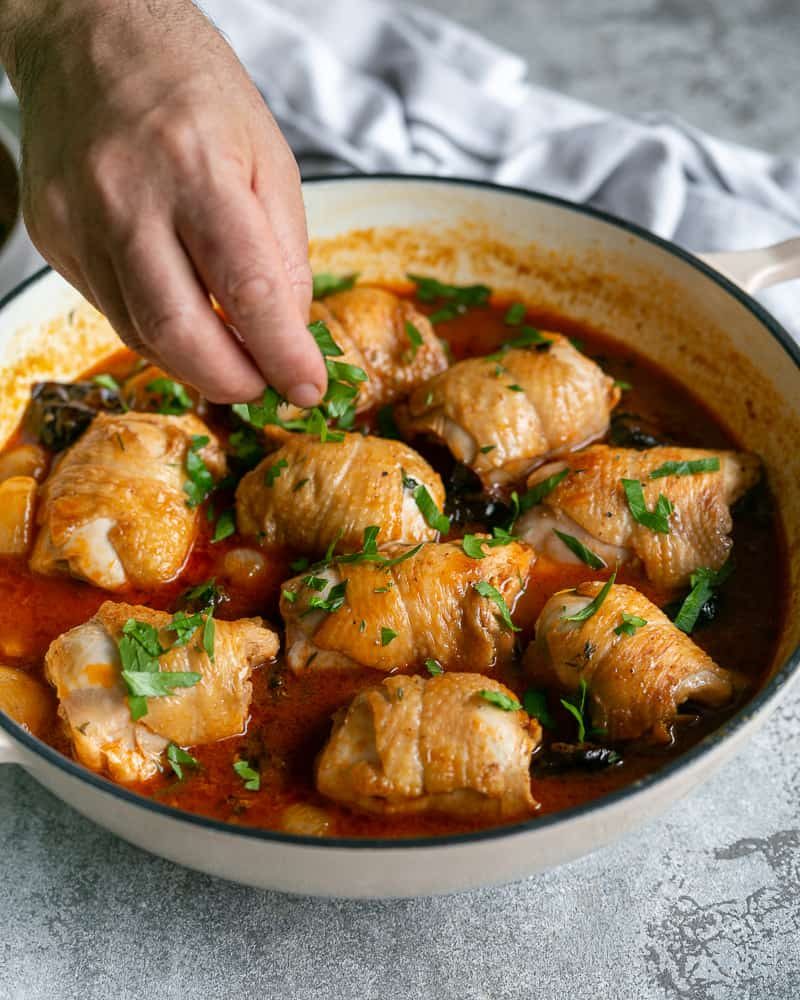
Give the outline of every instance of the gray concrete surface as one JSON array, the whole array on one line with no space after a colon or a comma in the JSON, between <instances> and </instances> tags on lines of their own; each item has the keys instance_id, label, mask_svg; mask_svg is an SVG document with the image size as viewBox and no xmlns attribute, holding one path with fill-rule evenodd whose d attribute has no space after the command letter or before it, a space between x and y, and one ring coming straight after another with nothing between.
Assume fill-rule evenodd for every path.
<instances>
[{"instance_id":1,"label":"gray concrete surface","mask_svg":"<svg viewBox=\"0 0 800 1000\"><path fill-rule=\"evenodd\" d=\"M641 832L590 858L511 887L436 900L362 904L286 897L232 886L154 859L103 832L51 797L18 768L0 768L0 1000L128 1000L216 1000L220 998L393 998L560 1000L564 997L601 997L605 1000L794 1000L800 992L800 696L790 697L745 752L696 793ZM558 3L502 0L432 0L430 5L461 19L530 58L534 80L621 110L668 109L723 136L785 152L799 152L800 116L796 87L799 4L790 0L690 2L686 0L562 0Z\"/></svg>"}]
</instances>

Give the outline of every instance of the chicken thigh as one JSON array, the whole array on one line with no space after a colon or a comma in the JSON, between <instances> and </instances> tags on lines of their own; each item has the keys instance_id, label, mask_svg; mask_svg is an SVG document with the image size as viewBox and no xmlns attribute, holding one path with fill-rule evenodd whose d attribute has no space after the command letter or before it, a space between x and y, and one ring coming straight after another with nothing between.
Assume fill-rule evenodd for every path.
<instances>
[{"instance_id":1,"label":"chicken thigh","mask_svg":"<svg viewBox=\"0 0 800 1000\"><path fill-rule=\"evenodd\" d=\"M639 558L649 579L659 586L676 587L688 584L691 574L701 566L719 570L732 550L730 506L754 485L759 476L759 459L752 454L673 447L656 447L642 451L598 444L557 463L550 464L536 471L527 482L530 489L568 469L568 473L540 502L519 519L514 530L540 552L565 563L578 559L554 531L574 536L611 566ZM657 531L633 518L622 479L640 481L647 511L653 510L661 493L670 503L674 511L668 517L669 532ZM696 470L710 463L720 466L716 471L690 471L692 462Z\"/></svg>"},{"instance_id":2,"label":"chicken thigh","mask_svg":"<svg viewBox=\"0 0 800 1000\"><path fill-rule=\"evenodd\" d=\"M313 302L311 308L311 320L325 322L334 340L344 353L338 361L358 366L366 372L368 380L360 385L357 406L358 411L391 402L409 393L413 388L447 367L446 354L429 321L411 302L383 289L366 286L359 286Z\"/></svg>"},{"instance_id":3,"label":"chicken thigh","mask_svg":"<svg viewBox=\"0 0 800 1000\"><path fill-rule=\"evenodd\" d=\"M545 459L578 448L607 433L610 411L619 399L619 390L594 362L577 350L566 337L547 332L546 350L512 349L488 358L462 360L416 389L397 417L405 435L429 435L445 443L457 460L474 469L486 487L503 485L522 477Z\"/></svg>"},{"instance_id":4,"label":"chicken thigh","mask_svg":"<svg viewBox=\"0 0 800 1000\"><path fill-rule=\"evenodd\" d=\"M43 486L37 520L39 531L30 562L33 571L50 575L68 573L111 591L128 586L151 588L173 579L184 565L197 533L197 513L187 505L187 457L191 449L194 460L200 460L213 480L224 475L225 455L205 424L193 415L175 416L130 412L122 414L99 414L79 440L66 451Z\"/></svg>"},{"instance_id":5,"label":"chicken thigh","mask_svg":"<svg viewBox=\"0 0 800 1000\"><path fill-rule=\"evenodd\" d=\"M361 546L365 528L378 525L380 544L395 541L417 542L436 539L437 531L428 525L407 483L411 479L425 487L439 510L446 499L440 477L415 451L398 441L347 433L342 442L322 442L308 434L289 434L282 445L242 479L236 493L237 524L241 534L259 537L264 542L285 544L302 553L320 557L337 538L337 551L353 551Z\"/></svg>"},{"instance_id":6,"label":"chicken thigh","mask_svg":"<svg viewBox=\"0 0 800 1000\"><path fill-rule=\"evenodd\" d=\"M612 741L648 738L655 742L668 742L680 706L689 700L716 708L730 701L734 694L733 675L716 664L655 605L631 586L613 584L599 608L585 621L566 620L582 611L597 597L604 585L600 582L586 582L574 590L554 594L545 605L537 621L536 638L525 653L524 667L533 681L573 696L585 681L591 726Z\"/></svg>"},{"instance_id":7,"label":"chicken thigh","mask_svg":"<svg viewBox=\"0 0 800 1000\"><path fill-rule=\"evenodd\" d=\"M317 788L323 795L357 810L390 815L429 812L495 821L530 814L537 806L532 796L529 770L532 753L539 745L542 730L522 709L506 710L483 697L481 692L492 692L516 702L514 694L498 682L478 674L448 673L425 680L419 676L394 676L360 692L348 707L337 714L330 738L317 761Z\"/></svg>"},{"instance_id":8,"label":"chicken thigh","mask_svg":"<svg viewBox=\"0 0 800 1000\"><path fill-rule=\"evenodd\" d=\"M255 666L275 657L279 647L278 636L259 619L214 622L212 657L205 646L209 645L203 622L186 643L176 644L176 633L170 626L172 615L141 606L105 602L92 619L60 636L50 645L45 660L45 674L56 689L61 714L78 759L86 766L124 783L146 780L160 770L161 754L171 742L183 747L213 742L242 733L248 716L252 691L250 677ZM191 672L200 676L192 686L175 687L171 693L146 698L146 713L134 721L122 670L120 643L130 620L155 629L164 652L158 659L160 672Z\"/></svg>"},{"instance_id":9,"label":"chicken thigh","mask_svg":"<svg viewBox=\"0 0 800 1000\"><path fill-rule=\"evenodd\" d=\"M510 658L513 648L513 632L507 616L524 588L528 571L535 557L530 547L516 543L490 549L483 560L469 558L458 543L426 543L417 549L401 545L388 546L380 555L390 562L334 562L310 574L296 577L282 586L281 611L286 623L287 661L292 669L363 666L385 671L421 665L428 658L437 660L442 666L480 672Z\"/></svg>"}]
</instances>

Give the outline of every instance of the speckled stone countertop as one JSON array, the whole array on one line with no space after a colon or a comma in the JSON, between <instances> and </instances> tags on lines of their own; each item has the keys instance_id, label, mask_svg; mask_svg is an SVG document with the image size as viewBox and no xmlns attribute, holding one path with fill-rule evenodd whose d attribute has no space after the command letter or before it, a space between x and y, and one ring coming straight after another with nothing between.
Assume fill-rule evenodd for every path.
<instances>
[{"instance_id":1,"label":"speckled stone countertop","mask_svg":"<svg viewBox=\"0 0 800 1000\"><path fill-rule=\"evenodd\" d=\"M17 767L0 768L0 1000L214 1000L233 997L450 1000L585 997L607 1000L795 1000L800 994L800 697L789 697L747 749L706 785L645 829L587 859L510 887L439 899L381 903L322 901L253 891L206 877L155 859L104 832L62 805ZM665 108L725 137L787 153L800 153L800 105L796 102L800 4L795 0L562 0L433 0L429 5L460 19L529 57L535 81L625 112Z\"/></svg>"}]
</instances>

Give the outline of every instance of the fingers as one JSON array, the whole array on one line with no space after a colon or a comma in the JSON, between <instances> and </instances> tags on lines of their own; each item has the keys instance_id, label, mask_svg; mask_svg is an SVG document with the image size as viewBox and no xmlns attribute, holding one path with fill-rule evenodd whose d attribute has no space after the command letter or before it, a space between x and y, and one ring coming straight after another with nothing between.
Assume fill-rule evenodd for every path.
<instances>
[{"instance_id":1,"label":"fingers","mask_svg":"<svg viewBox=\"0 0 800 1000\"><path fill-rule=\"evenodd\" d=\"M137 231L114 258L114 268L125 309L135 332L143 345L143 353L154 358L176 377L193 385L211 402L226 403L255 399L264 389L265 380L251 359L212 309L209 300L174 233L165 223L153 222Z\"/></svg>"},{"instance_id":2,"label":"fingers","mask_svg":"<svg viewBox=\"0 0 800 1000\"><path fill-rule=\"evenodd\" d=\"M265 148L255 164L253 189L264 207L277 243L280 249L285 269L303 318L307 320L312 297L313 282L310 264L305 209L302 198L301 181L296 161L273 123L270 127L272 131L273 146ZM270 165L264 170L263 164Z\"/></svg>"},{"instance_id":3,"label":"fingers","mask_svg":"<svg viewBox=\"0 0 800 1000\"><path fill-rule=\"evenodd\" d=\"M297 264L290 279L278 241L262 204L251 190L234 181L201 203L196 201L178 217L178 231L204 284L220 303L265 379L292 402L303 407L317 404L326 389L326 373L323 360L306 326L306 318L298 302L298 294L307 307L310 297L309 278ZM296 244L297 226L295 221L292 230Z\"/></svg>"}]
</instances>

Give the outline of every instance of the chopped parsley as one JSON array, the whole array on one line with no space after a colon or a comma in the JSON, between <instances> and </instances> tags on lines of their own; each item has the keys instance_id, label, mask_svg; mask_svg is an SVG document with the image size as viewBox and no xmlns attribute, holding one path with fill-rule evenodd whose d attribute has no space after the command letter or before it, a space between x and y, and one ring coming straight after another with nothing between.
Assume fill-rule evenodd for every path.
<instances>
[{"instance_id":1,"label":"chopped parsley","mask_svg":"<svg viewBox=\"0 0 800 1000\"><path fill-rule=\"evenodd\" d=\"M560 699L561 705L576 719L578 730L578 743L584 743L586 738L586 701L588 690L588 685L585 678L581 677L579 683L579 690L576 700L566 698Z\"/></svg>"},{"instance_id":2,"label":"chopped parsley","mask_svg":"<svg viewBox=\"0 0 800 1000\"><path fill-rule=\"evenodd\" d=\"M166 757L173 771L179 780L183 780L183 766L198 767L200 763L192 755L174 743L170 743L167 748Z\"/></svg>"},{"instance_id":3,"label":"chopped parsley","mask_svg":"<svg viewBox=\"0 0 800 1000\"><path fill-rule=\"evenodd\" d=\"M462 547L465 554L474 559L480 559L485 558L486 554L483 550L484 545L493 548L510 544L517 540L516 536L496 525L492 530L493 537L489 538L467 533L462 537Z\"/></svg>"},{"instance_id":4,"label":"chopped parsley","mask_svg":"<svg viewBox=\"0 0 800 1000\"><path fill-rule=\"evenodd\" d=\"M321 273L313 275L313 298L316 300L323 299L329 295L348 290L354 286L358 277L358 273L353 273L345 275L338 275L327 273Z\"/></svg>"},{"instance_id":5,"label":"chopped parsley","mask_svg":"<svg viewBox=\"0 0 800 1000\"><path fill-rule=\"evenodd\" d=\"M496 445L492 444L481 446L479 450L481 454L487 454L496 448Z\"/></svg>"},{"instance_id":6,"label":"chopped parsley","mask_svg":"<svg viewBox=\"0 0 800 1000\"><path fill-rule=\"evenodd\" d=\"M344 438L344 433L328 428L328 420L335 421L342 428L351 426L355 415L355 400L359 391L359 384L368 380L367 374L358 366L332 360L343 355L343 351L335 342L324 322L316 321L309 324L308 328L324 358L328 377L328 385L322 404L304 412L305 416L296 419L284 420L279 416L279 407L287 401L271 386L265 388L261 402L236 404L232 408L234 413L247 423L259 428L269 425L276 425L291 431L299 431L319 436L320 441L341 442Z\"/></svg>"},{"instance_id":7,"label":"chopped parsley","mask_svg":"<svg viewBox=\"0 0 800 1000\"><path fill-rule=\"evenodd\" d=\"M501 593L493 586L486 581L479 581L472 586L480 596L490 599L497 606L499 613L499 620L507 630L517 633L521 629L513 623L508 607Z\"/></svg>"},{"instance_id":8,"label":"chopped parsley","mask_svg":"<svg viewBox=\"0 0 800 1000\"><path fill-rule=\"evenodd\" d=\"M432 324L454 319L471 308L486 304L491 296L491 289L487 286L480 284L461 286L452 285L441 282L437 279L413 274L406 275L416 286L416 295L419 300L427 303L444 302L442 306L430 314L429 319Z\"/></svg>"},{"instance_id":9,"label":"chopped parsley","mask_svg":"<svg viewBox=\"0 0 800 1000\"><path fill-rule=\"evenodd\" d=\"M95 375L92 379L94 383L113 392L120 392L120 387L119 382L111 375L106 373Z\"/></svg>"},{"instance_id":10,"label":"chopped parsley","mask_svg":"<svg viewBox=\"0 0 800 1000\"><path fill-rule=\"evenodd\" d=\"M187 496L187 505L191 508L199 506L210 494L214 488L214 479L199 452L211 441L207 435L192 435L186 456L186 470L188 479L183 485L183 489Z\"/></svg>"},{"instance_id":11,"label":"chopped parsley","mask_svg":"<svg viewBox=\"0 0 800 1000\"><path fill-rule=\"evenodd\" d=\"M549 711L546 694L542 691L533 689L527 689L523 696L523 706L525 710L530 717L538 720L543 727L550 729L555 728L555 722Z\"/></svg>"},{"instance_id":12,"label":"chopped parsley","mask_svg":"<svg viewBox=\"0 0 800 1000\"><path fill-rule=\"evenodd\" d=\"M305 587L313 591L319 592L325 589L329 581L325 578L311 574L302 578L302 582Z\"/></svg>"},{"instance_id":13,"label":"chopped parsley","mask_svg":"<svg viewBox=\"0 0 800 1000\"><path fill-rule=\"evenodd\" d=\"M237 775L241 778L244 783L244 788L249 791L258 791L260 788L260 773L252 767L248 761L240 759L233 763L233 769Z\"/></svg>"},{"instance_id":14,"label":"chopped parsley","mask_svg":"<svg viewBox=\"0 0 800 1000\"><path fill-rule=\"evenodd\" d=\"M397 637L398 633L387 627L381 627L380 634L380 641L382 648L388 645Z\"/></svg>"},{"instance_id":15,"label":"chopped parsley","mask_svg":"<svg viewBox=\"0 0 800 1000\"><path fill-rule=\"evenodd\" d=\"M310 564L309 558L305 556L301 556L290 563L290 568L296 572L300 572L308 568Z\"/></svg>"},{"instance_id":16,"label":"chopped parsley","mask_svg":"<svg viewBox=\"0 0 800 1000\"><path fill-rule=\"evenodd\" d=\"M409 350L409 359L413 361L420 347L422 347L424 342L422 335L416 326L411 321L406 320L404 326L405 333L409 339L411 346Z\"/></svg>"},{"instance_id":17,"label":"chopped parsley","mask_svg":"<svg viewBox=\"0 0 800 1000\"><path fill-rule=\"evenodd\" d=\"M527 310L525 305L519 302L515 302L510 305L507 310L504 317L504 323L508 326L516 327L521 325L525 318Z\"/></svg>"},{"instance_id":18,"label":"chopped parsley","mask_svg":"<svg viewBox=\"0 0 800 1000\"><path fill-rule=\"evenodd\" d=\"M551 493L569 474L571 470L566 468L540 481L520 497L516 492L512 493L512 503L514 510L514 520L535 506L541 503L545 497Z\"/></svg>"},{"instance_id":19,"label":"chopped parsley","mask_svg":"<svg viewBox=\"0 0 800 1000\"><path fill-rule=\"evenodd\" d=\"M206 614L205 619L202 636L202 645L210 661L214 663L215 657L215 653L214 649L215 641L215 623L212 615L210 612Z\"/></svg>"},{"instance_id":20,"label":"chopped parsley","mask_svg":"<svg viewBox=\"0 0 800 1000\"><path fill-rule=\"evenodd\" d=\"M297 601L298 595L297 593L288 589L282 589L282 596L288 603L293 604Z\"/></svg>"},{"instance_id":21,"label":"chopped parsley","mask_svg":"<svg viewBox=\"0 0 800 1000\"><path fill-rule=\"evenodd\" d=\"M703 608L713 595L714 591L726 581L733 571L734 564L730 557L718 571L707 567L700 567L690 577L691 590L684 600L674 620L674 624L682 631L688 634L692 632Z\"/></svg>"},{"instance_id":22,"label":"chopped parsley","mask_svg":"<svg viewBox=\"0 0 800 1000\"><path fill-rule=\"evenodd\" d=\"M216 543L225 539L233 535L236 530L235 509L229 508L221 513L216 523L214 533L212 539L212 543Z\"/></svg>"},{"instance_id":23,"label":"chopped parsley","mask_svg":"<svg viewBox=\"0 0 800 1000\"><path fill-rule=\"evenodd\" d=\"M217 586L216 579L212 578L189 589L182 594L179 600L181 605L191 610L195 609L203 611L208 610L212 611L219 605L229 599L223 589Z\"/></svg>"},{"instance_id":24,"label":"chopped parsley","mask_svg":"<svg viewBox=\"0 0 800 1000\"><path fill-rule=\"evenodd\" d=\"M634 519L645 527L655 532L666 534L670 533L669 517L674 511L673 503L660 492L653 511L647 508L644 497L642 485L638 479L621 479L629 509Z\"/></svg>"},{"instance_id":25,"label":"chopped parsley","mask_svg":"<svg viewBox=\"0 0 800 1000\"><path fill-rule=\"evenodd\" d=\"M430 658L425 660L425 665L426 669L431 676L443 675L444 670L440 663L434 659Z\"/></svg>"},{"instance_id":26,"label":"chopped parsley","mask_svg":"<svg viewBox=\"0 0 800 1000\"><path fill-rule=\"evenodd\" d=\"M553 529L555 535L585 564L594 569L600 569L604 568L608 565L604 560L575 537L566 533L561 532L557 529Z\"/></svg>"},{"instance_id":27,"label":"chopped parsley","mask_svg":"<svg viewBox=\"0 0 800 1000\"><path fill-rule=\"evenodd\" d=\"M649 479L656 479L674 475L679 476L692 475L702 473L720 471L720 459L716 456L693 460L668 461L649 473Z\"/></svg>"},{"instance_id":28,"label":"chopped parsley","mask_svg":"<svg viewBox=\"0 0 800 1000\"><path fill-rule=\"evenodd\" d=\"M260 462L264 455L264 451L258 436L252 427L245 425L231 434L229 438L229 446L235 458L247 469L253 468Z\"/></svg>"},{"instance_id":29,"label":"chopped parsley","mask_svg":"<svg viewBox=\"0 0 800 1000\"><path fill-rule=\"evenodd\" d=\"M158 412L165 415L182 415L193 408L193 403L184 385L167 377L159 377L146 384L146 390L159 397Z\"/></svg>"},{"instance_id":30,"label":"chopped parsley","mask_svg":"<svg viewBox=\"0 0 800 1000\"><path fill-rule=\"evenodd\" d=\"M507 389L514 392L524 392L523 388L517 384L512 384L505 387L508 388Z\"/></svg>"},{"instance_id":31,"label":"chopped parsley","mask_svg":"<svg viewBox=\"0 0 800 1000\"><path fill-rule=\"evenodd\" d=\"M496 351L486 356L486 360L498 362L512 349L522 349L533 346L538 350L549 350L552 341L535 328L531 326L526 325L521 327L517 336L502 343Z\"/></svg>"},{"instance_id":32,"label":"chopped parsley","mask_svg":"<svg viewBox=\"0 0 800 1000\"><path fill-rule=\"evenodd\" d=\"M316 594L310 598L306 613L316 610L320 610L329 613L333 613L339 610L345 603L346 588L348 580L344 579L339 583L329 588L326 598Z\"/></svg>"},{"instance_id":33,"label":"chopped parsley","mask_svg":"<svg viewBox=\"0 0 800 1000\"><path fill-rule=\"evenodd\" d=\"M634 635L638 629L643 627L648 624L647 620L635 615L623 611L621 623L613 630L616 635L620 636L624 634L630 636Z\"/></svg>"},{"instance_id":34,"label":"chopped parsley","mask_svg":"<svg viewBox=\"0 0 800 1000\"><path fill-rule=\"evenodd\" d=\"M449 532L451 524L450 519L440 511L424 484L419 483L401 472L402 476L403 487L410 490L415 501L426 523L433 529L443 534Z\"/></svg>"},{"instance_id":35,"label":"chopped parsley","mask_svg":"<svg viewBox=\"0 0 800 1000\"><path fill-rule=\"evenodd\" d=\"M572 615L562 615L560 620L571 622L582 622L588 620L600 609L616 579L616 572L614 572L593 600L581 610Z\"/></svg>"},{"instance_id":36,"label":"chopped parsley","mask_svg":"<svg viewBox=\"0 0 800 1000\"><path fill-rule=\"evenodd\" d=\"M624 380L618 380L613 381L613 386L620 389L622 391L629 391L633 388L632 384Z\"/></svg>"},{"instance_id":37,"label":"chopped parsley","mask_svg":"<svg viewBox=\"0 0 800 1000\"><path fill-rule=\"evenodd\" d=\"M286 458L282 458L268 467L264 475L264 483L268 488L272 488L276 480L280 477L282 470L288 467L288 462Z\"/></svg>"},{"instance_id":38,"label":"chopped parsley","mask_svg":"<svg viewBox=\"0 0 800 1000\"><path fill-rule=\"evenodd\" d=\"M515 698L503 692L489 689L482 689L478 691L478 696L491 704L507 712L516 711L520 710L522 707L521 703Z\"/></svg>"}]
</instances>

